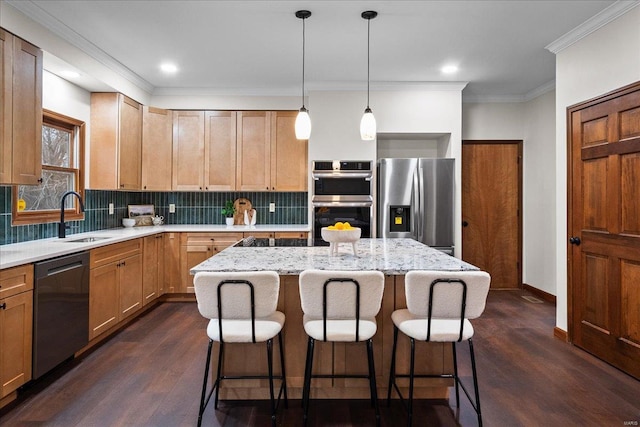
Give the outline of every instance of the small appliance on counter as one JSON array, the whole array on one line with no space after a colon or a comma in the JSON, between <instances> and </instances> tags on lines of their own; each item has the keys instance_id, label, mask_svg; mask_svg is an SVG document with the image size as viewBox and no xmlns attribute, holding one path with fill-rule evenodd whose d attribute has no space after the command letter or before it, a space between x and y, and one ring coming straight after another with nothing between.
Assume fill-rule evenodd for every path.
<instances>
[{"instance_id":1,"label":"small appliance on counter","mask_svg":"<svg viewBox=\"0 0 640 427\"><path fill-rule=\"evenodd\" d=\"M454 254L454 159L442 158L384 158L379 160L378 166L377 221L377 237L396 238L412 238L450 255Z\"/></svg>"}]
</instances>

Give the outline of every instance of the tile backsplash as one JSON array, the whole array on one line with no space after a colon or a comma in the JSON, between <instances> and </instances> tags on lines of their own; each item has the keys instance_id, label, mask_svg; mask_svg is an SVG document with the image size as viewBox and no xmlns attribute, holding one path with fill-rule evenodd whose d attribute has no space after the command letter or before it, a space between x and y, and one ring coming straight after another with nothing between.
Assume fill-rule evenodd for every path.
<instances>
[{"instance_id":1,"label":"tile backsplash","mask_svg":"<svg viewBox=\"0 0 640 427\"><path fill-rule=\"evenodd\" d=\"M153 204L157 215L164 215L166 224L224 224L225 218L220 212L226 201L244 197L250 200L257 213L257 224L306 224L308 219L308 198L306 192L133 192L97 190L85 190L85 221L68 221L72 228L67 231L67 235L83 232L121 227L121 221L127 214L128 204ZM58 222L28 225L11 226L12 186L0 186L0 245L27 241L58 236ZM113 203L115 210L114 215L109 215L108 210L109 203ZM269 203L275 203L277 210L273 213L269 213ZM176 204L176 213L169 214L169 204Z\"/></svg>"}]
</instances>

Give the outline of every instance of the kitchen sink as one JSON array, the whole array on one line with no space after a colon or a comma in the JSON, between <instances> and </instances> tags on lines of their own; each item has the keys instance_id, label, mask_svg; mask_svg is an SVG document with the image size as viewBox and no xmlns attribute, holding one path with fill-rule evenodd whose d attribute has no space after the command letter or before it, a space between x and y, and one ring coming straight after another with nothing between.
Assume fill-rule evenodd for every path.
<instances>
[{"instance_id":1,"label":"kitchen sink","mask_svg":"<svg viewBox=\"0 0 640 427\"><path fill-rule=\"evenodd\" d=\"M86 237L74 239L67 239L61 240L62 242L73 243L83 243L94 242L103 240L111 238L110 236L88 236L90 237Z\"/></svg>"}]
</instances>

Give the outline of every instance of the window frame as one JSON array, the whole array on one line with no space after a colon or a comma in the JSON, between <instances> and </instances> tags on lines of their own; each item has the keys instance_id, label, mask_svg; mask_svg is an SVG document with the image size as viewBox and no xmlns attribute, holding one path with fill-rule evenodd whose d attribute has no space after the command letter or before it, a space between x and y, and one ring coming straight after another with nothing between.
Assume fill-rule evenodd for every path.
<instances>
[{"instance_id":1,"label":"window frame","mask_svg":"<svg viewBox=\"0 0 640 427\"><path fill-rule=\"evenodd\" d=\"M42 165L42 170L73 172L75 173L75 187L74 191L78 192L84 200L85 187L84 186L84 171L85 165L84 161L85 147L85 122L50 110L43 109L43 126L53 127L70 131L72 132L71 150L69 154L71 166L77 159L77 166L66 168L56 166ZM56 222L59 222L60 216L60 210L22 211L17 211L18 193L18 186L14 185L12 193L12 225L23 225ZM74 209L65 209L65 220L84 220L84 213L80 211L80 206L76 198L72 198L74 205Z\"/></svg>"}]
</instances>

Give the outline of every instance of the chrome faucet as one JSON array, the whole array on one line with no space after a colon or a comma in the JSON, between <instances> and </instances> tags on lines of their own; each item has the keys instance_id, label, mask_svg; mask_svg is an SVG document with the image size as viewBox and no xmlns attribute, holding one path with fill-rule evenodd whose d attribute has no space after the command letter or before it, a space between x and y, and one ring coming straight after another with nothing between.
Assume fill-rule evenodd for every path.
<instances>
[{"instance_id":1,"label":"chrome faucet","mask_svg":"<svg viewBox=\"0 0 640 427\"><path fill-rule=\"evenodd\" d=\"M65 238L66 234L66 228L69 228L69 226L65 225L64 214L65 216L65 200L68 195L74 195L78 198L80 205L80 211L83 212L85 211L82 198L78 192L72 191L68 191L62 195L61 202L60 215L59 234L59 238Z\"/></svg>"}]
</instances>

